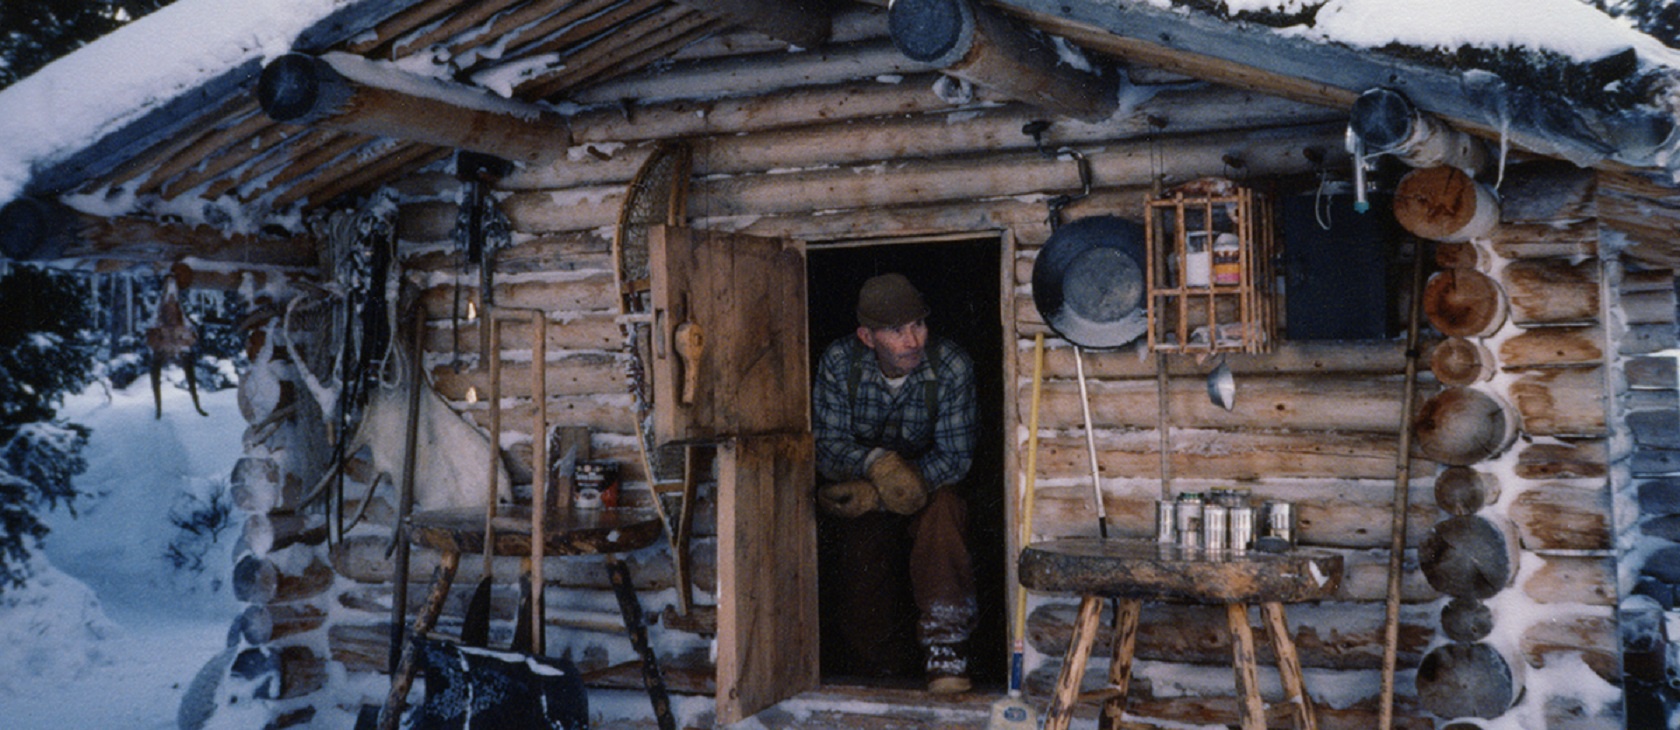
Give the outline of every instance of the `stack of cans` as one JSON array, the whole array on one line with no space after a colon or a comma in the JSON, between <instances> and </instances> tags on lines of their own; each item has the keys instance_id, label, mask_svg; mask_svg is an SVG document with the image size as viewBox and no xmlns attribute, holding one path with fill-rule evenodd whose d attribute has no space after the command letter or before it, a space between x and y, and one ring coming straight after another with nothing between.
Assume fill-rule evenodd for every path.
<instances>
[{"instance_id":1,"label":"stack of cans","mask_svg":"<svg viewBox=\"0 0 1680 730\"><path fill-rule=\"evenodd\" d=\"M1294 543L1294 519L1293 506L1287 502L1266 501L1262 510L1254 507L1246 490L1215 489L1205 494L1198 492L1181 493L1176 499L1164 499L1156 501L1155 541L1158 545L1176 547L1182 551L1203 553L1209 556L1228 554L1244 554L1254 546L1259 537L1273 536L1287 540L1291 547Z\"/></svg>"}]
</instances>

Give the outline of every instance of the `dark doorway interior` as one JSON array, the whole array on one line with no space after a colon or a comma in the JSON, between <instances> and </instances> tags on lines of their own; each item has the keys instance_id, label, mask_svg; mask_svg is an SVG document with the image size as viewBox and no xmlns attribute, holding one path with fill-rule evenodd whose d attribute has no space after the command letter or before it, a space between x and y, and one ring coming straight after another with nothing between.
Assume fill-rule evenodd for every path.
<instances>
[{"instance_id":1,"label":"dark doorway interior","mask_svg":"<svg viewBox=\"0 0 1680 730\"><path fill-rule=\"evenodd\" d=\"M824 348L838 337L851 336L856 327L855 308L857 291L865 279L876 274L894 271L905 274L922 292L932 312L927 322L931 332L954 340L968 351L975 363L981 426L980 445L970 475L967 496L970 516L969 545L974 559L979 605L979 624L970 644L970 670L977 689L1007 685L1006 540L1003 417L1005 386L1003 379L1004 348L999 300L1002 241L995 236L965 240L854 245L812 245L808 253L809 331L813 372ZM825 630L821 647L824 683L863 681L851 669L853 663L841 644ZM818 585L824 627L844 618L830 615L824 586ZM905 594L892 601L913 620L916 611ZM905 680L920 682L920 666L907 667ZM819 555L823 554L822 535L819 529ZM905 636L913 648L914 636Z\"/></svg>"}]
</instances>

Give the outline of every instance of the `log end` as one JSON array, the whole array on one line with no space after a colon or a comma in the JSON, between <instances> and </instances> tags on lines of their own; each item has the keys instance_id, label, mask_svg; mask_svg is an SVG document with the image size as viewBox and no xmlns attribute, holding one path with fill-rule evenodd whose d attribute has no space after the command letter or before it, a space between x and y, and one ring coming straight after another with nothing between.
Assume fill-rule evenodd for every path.
<instances>
[{"instance_id":1,"label":"log end","mask_svg":"<svg viewBox=\"0 0 1680 730\"><path fill-rule=\"evenodd\" d=\"M888 20L890 33L895 47L909 59L942 67L952 65L966 56L974 41L974 12L966 0L900 0L891 4Z\"/></svg>"}]
</instances>

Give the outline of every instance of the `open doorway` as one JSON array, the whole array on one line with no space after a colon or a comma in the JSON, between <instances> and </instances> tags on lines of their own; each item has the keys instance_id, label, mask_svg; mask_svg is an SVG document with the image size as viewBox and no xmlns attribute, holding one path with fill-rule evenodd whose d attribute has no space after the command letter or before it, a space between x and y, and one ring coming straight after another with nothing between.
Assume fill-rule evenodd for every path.
<instances>
[{"instance_id":1,"label":"open doorway","mask_svg":"<svg viewBox=\"0 0 1680 730\"><path fill-rule=\"evenodd\" d=\"M1000 274L1004 244L996 233L958 239L810 244L807 257L809 335L813 373L824 349L837 338L851 336L856 328L855 305L858 290L867 278L883 272L901 272L919 288L932 312L927 323L931 334L946 337L965 348L974 361L980 422L979 444L965 489L969 514L969 549L974 560L979 623L970 641L969 670L977 690L1007 684L1006 532L1003 418L1005 350L1000 315ZM830 586L822 585L825 571L819 570L819 612L824 630L821 642L823 683L874 682L855 673L855 661L830 631L838 617L831 615ZM906 594L882 599L896 611L907 611L911 620L903 622L906 646L902 676L907 683L919 683L922 678L913 630L915 607ZM819 523L819 559L828 554Z\"/></svg>"}]
</instances>

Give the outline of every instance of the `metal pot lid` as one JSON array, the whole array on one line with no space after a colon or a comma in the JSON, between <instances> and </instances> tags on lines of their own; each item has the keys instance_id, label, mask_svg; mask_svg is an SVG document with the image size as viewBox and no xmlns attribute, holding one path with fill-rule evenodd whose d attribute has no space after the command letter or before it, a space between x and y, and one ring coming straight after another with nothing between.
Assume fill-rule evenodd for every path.
<instances>
[{"instance_id":1,"label":"metal pot lid","mask_svg":"<svg viewBox=\"0 0 1680 730\"><path fill-rule=\"evenodd\" d=\"M1088 348L1118 348L1131 342L1146 332L1144 231L1139 224L1114 216L1095 216L1073 221L1056 229L1039 253L1032 274L1033 301L1045 323L1056 333L1076 345Z\"/></svg>"}]
</instances>

